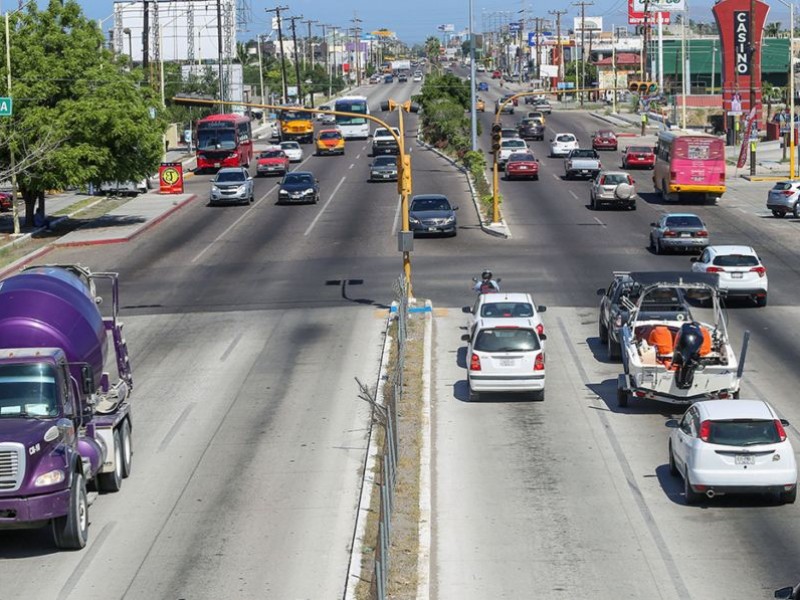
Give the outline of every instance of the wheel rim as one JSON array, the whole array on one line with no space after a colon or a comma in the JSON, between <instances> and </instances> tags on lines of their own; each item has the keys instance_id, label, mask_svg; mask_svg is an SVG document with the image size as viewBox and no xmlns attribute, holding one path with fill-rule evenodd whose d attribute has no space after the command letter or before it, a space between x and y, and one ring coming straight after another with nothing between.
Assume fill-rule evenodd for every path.
<instances>
[{"instance_id":1,"label":"wheel rim","mask_svg":"<svg viewBox=\"0 0 800 600\"><path fill-rule=\"evenodd\" d=\"M85 532L88 526L88 519L87 502L85 494L82 490L79 497L78 514L78 520L79 526L81 533Z\"/></svg>"},{"instance_id":2,"label":"wheel rim","mask_svg":"<svg viewBox=\"0 0 800 600\"><path fill-rule=\"evenodd\" d=\"M123 434L122 447L123 455L123 459L126 465L130 465L132 456L132 448L130 434L125 430Z\"/></svg>"}]
</instances>

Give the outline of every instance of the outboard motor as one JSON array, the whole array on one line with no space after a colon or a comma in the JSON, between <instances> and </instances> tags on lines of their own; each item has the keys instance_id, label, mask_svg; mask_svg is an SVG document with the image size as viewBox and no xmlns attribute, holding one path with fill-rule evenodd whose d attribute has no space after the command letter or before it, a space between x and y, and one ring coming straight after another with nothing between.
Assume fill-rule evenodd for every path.
<instances>
[{"instance_id":1,"label":"outboard motor","mask_svg":"<svg viewBox=\"0 0 800 600\"><path fill-rule=\"evenodd\" d=\"M676 375L676 384L679 389L688 389L692 387L694 373L699 365L699 352L703 342L703 333L698 323L684 323L681 327L676 337L673 354L673 366L677 368Z\"/></svg>"}]
</instances>

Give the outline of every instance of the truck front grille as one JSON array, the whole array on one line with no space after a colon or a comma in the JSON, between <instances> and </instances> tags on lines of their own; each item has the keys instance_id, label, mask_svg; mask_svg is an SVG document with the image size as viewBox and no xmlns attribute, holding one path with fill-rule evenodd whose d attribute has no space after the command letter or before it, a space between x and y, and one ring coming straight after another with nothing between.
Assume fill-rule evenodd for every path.
<instances>
[{"instance_id":1,"label":"truck front grille","mask_svg":"<svg viewBox=\"0 0 800 600\"><path fill-rule=\"evenodd\" d=\"M24 446L18 443L9 442L5 443L0 443L0 491L14 491L20 488L22 478L25 472L25 453Z\"/></svg>"}]
</instances>

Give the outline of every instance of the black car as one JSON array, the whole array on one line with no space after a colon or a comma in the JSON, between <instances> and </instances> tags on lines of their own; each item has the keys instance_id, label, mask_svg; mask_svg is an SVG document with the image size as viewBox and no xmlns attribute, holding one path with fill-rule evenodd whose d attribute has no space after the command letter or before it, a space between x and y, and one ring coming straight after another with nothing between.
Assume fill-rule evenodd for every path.
<instances>
[{"instance_id":1,"label":"black car","mask_svg":"<svg viewBox=\"0 0 800 600\"><path fill-rule=\"evenodd\" d=\"M601 342L606 344L609 360L618 360L621 356L620 333L622 328L628 321L631 311L641 295L641 286L626 272L614 272L614 279L607 289L601 288L597 290L597 295L601 297L599 319L599 337ZM675 288L665 288L647 296L643 302L638 319L643 320L652 319L657 320L670 319L674 320L691 321L692 316L683 290Z\"/></svg>"},{"instance_id":2,"label":"black car","mask_svg":"<svg viewBox=\"0 0 800 600\"><path fill-rule=\"evenodd\" d=\"M397 181L398 175L397 156L376 156L370 166L370 176L369 181Z\"/></svg>"},{"instance_id":3,"label":"black car","mask_svg":"<svg viewBox=\"0 0 800 600\"><path fill-rule=\"evenodd\" d=\"M451 205L445 196L436 194L418 195L412 198L409 209L409 221L411 230L415 234L448 234L452 236L457 236L457 224L455 212L459 208Z\"/></svg>"},{"instance_id":4,"label":"black car","mask_svg":"<svg viewBox=\"0 0 800 600\"><path fill-rule=\"evenodd\" d=\"M523 119L518 126L518 135L523 139L544 140L544 127L541 122L535 119Z\"/></svg>"},{"instance_id":5,"label":"black car","mask_svg":"<svg viewBox=\"0 0 800 600\"><path fill-rule=\"evenodd\" d=\"M319 183L312 172L294 171L286 174L281 182L278 194L278 204L294 202L313 203L318 203L320 198Z\"/></svg>"}]
</instances>

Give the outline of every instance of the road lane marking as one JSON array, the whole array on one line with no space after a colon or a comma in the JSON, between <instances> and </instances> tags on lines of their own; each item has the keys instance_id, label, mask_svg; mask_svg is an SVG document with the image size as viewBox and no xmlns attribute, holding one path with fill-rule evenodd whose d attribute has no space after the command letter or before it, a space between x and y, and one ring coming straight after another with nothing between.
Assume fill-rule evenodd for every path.
<instances>
[{"instance_id":1,"label":"road lane marking","mask_svg":"<svg viewBox=\"0 0 800 600\"><path fill-rule=\"evenodd\" d=\"M356 155L356 160L359 160L361 155L360 153Z\"/></svg>"},{"instance_id":2,"label":"road lane marking","mask_svg":"<svg viewBox=\"0 0 800 600\"><path fill-rule=\"evenodd\" d=\"M349 169L352 169L354 167L354 163L352 163L351 165L350 163Z\"/></svg>"},{"instance_id":3,"label":"road lane marking","mask_svg":"<svg viewBox=\"0 0 800 600\"><path fill-rule=\"evenodd\" d=\"M58 600L63 600L69 597L75 588L97 554L99 554L105 541L116 525L116 521L110 521L102 528L97 536L93 538L91 543L83 555L78 565L67 580L57 596Z\"/></svg>"},{"instance_id":4,"label":"road lane marking","mask_svg":"<svg viewBox=\"0 0 800 600\"><path fill-rule=\"evenodd\" d=\"M346 178L343 176L340 181L336 186L331 194L329 198L323 206L321 210L313 220L307 229L304 233L304 236L308 236L311 231L315 225L332 201Z\"/></svg>"},{"instance_id":5,"label":"road lane marking","mask_svg":"<svg viewBox=\"0 0 800 600\"><path fill-rule=\"evenodd\" d=\"M598 217L594 217L594 220L601 226L605 228L607 225L601 221Z\"/></svg>"},{"instance_id":6,"label":"road lane marking","mask_svg":"<svg viewBox=\"0 0 800 600\"><path fill-rule=\"evenodd\" d=\"M551 172L551 174L556 180L560 180L560 177L554 173Z\"/></svg>"},{"instance_id":7,"label":"road lane marking","mask_svg":"<svg viewBox=\"0 0 800 600\"><path fill-rule=\"evenodd\" d=\"M571 190L569 190L569 192L573 197L573 198L577 200L578 198L577 194L576 194Z\"/></svg>"},{"instance_id":8,"label":"road lane marking","mask_svg":"<svg viewBox=\"0 0 800 600\"><path fill-rule=\"evenodd\" d=\"M167 447L185 421L188 415L194 407L196 403L192 402L182 411L160 443L157 450L157 454L163 452Z\"/></svg>"}]
</instances>

